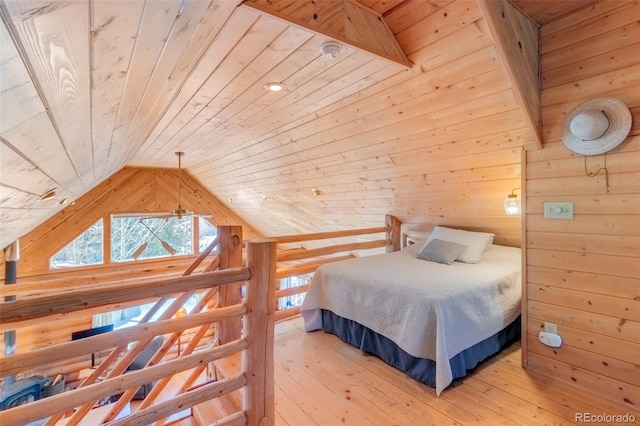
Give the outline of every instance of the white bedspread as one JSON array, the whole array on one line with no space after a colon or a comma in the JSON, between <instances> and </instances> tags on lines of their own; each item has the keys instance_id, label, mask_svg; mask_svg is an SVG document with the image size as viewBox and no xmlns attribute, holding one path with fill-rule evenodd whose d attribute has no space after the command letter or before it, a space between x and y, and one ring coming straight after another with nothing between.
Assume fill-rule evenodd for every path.
<instances>
[{"instance_id":1,"label":"white bedspread","mask_svg":"<svg viewBox=\"0 0 640 426\"><path fill-rule=\"evenodd\" d=\"M497 333L517 318L520 313L521 287L521 249L494 245L489 248L478 265L455 262L450 266L414 258L419 247L415 245L402 251L365 257L324 265L315 272L301 309L307 331L322 329L320 309L327 309L340 316L357 322L390 339L411 356L436 360L436 392L438 396L452 381L452 373L448 360L462 351Z\"/></svg>"}]
</instances>

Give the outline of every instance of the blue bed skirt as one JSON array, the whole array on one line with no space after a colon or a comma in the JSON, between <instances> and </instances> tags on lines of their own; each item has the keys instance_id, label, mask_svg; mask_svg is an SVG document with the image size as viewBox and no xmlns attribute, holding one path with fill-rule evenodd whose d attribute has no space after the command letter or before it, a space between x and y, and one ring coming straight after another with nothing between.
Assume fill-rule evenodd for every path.
<instances>
[{"instance_id":1,"label":"blue bed skirt","mask_svg":"<svg viewBox=\"0 0 640 426\"><path fill-rule=\"evenodd\" d=\"M322 310L322 322L324 331L336 335L342 340L360 349L364 352L374 355L422 383L435 388L435 361L414 357L403 350L389 339L354 321L339 316L327 310ZM467 349L450 359L450 362L454 380L465 376L467 372L475 367L482 361L495 354L505 347L520 339L521 331L520 316L503 330Z\"/></svg>"}]
</instances>

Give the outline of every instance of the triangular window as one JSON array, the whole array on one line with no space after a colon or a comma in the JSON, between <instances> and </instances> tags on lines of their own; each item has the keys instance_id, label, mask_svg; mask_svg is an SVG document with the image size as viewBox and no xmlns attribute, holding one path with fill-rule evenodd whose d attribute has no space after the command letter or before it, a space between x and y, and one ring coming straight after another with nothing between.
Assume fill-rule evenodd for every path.
<instances>
[{"instance_id":1,"label":"triangular window","mask_svg":"<svg viewBox=\"0 0 640 426\"><path fill-rule=\"evenodd\" d=\"M99 264L104 263L103 250L103 220L100 219L88 229L58 252L50 258L50 268L54 269Z\"/></svg>"}]
</instances>

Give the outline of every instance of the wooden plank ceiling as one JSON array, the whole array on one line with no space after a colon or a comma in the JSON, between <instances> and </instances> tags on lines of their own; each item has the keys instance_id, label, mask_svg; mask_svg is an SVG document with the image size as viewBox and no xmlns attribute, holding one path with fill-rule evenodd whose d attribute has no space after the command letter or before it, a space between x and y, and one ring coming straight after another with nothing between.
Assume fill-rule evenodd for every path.
<instances>
[{"instance_id":1,"label":"wooden plank ceiling","mask_svg":"<svg viewBox=\"0 0 640 426\"><path fill-rule=\"evenodd\" d=\"M145 0L115 1L93 0L4 0L0 2L1 95L0 110L0 248L7 245L65 207L63 201L77 199L124 166L176 167L175 151L186 151L182 165L216 197L266 235L379 223L384 213L411 215L411 202L424 186L425 165L412 160L427 159L426 148L471 138L463 129L478 127L469 118L482 119L483 134L497 136L467 143L474 154L473 144L500 144L501 148L535 147L502 68L496 67L495 49L477 3L468 1L360 0L360 4L383 16L412 65L408 66L343 41L338 59L328 59L320 53L321 44L333 38L316 29L307 29L241 4L239 0ZM537 8L538 1L514 0L519 7L544 21L587 3L578 1L554 1L551 9ZM283 82L286 89L277 93L264 90L265 83L272 81ZM500 198L512 181L490 188L491 198ZM40 196L55 188L55 199L41 202ZM493 180L520 178L517 172ZM506 164L519 163L508 156L504 160ZM447 174L446 165L434 172Z\"/></svg>"}]
</instances>

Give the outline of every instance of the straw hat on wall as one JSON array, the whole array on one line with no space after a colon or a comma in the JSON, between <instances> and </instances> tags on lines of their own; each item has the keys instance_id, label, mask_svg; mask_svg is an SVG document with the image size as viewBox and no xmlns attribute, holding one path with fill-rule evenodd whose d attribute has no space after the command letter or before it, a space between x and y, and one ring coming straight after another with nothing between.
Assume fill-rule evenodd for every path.
<instances>
[{"instance_id":1,"label":"straw hat on wall","mask_svg":"<svg viewBox=\"0 0 640 426\"><path fill-rule=\"evenodd\" d=\"M578 105L568 113L565 123L563 141L566 147L576 153L586 155L595 155L605 153L619 145L630 133L632 118L630 111L623 102L615 98L606 97L588 100Z\"/></svg>"}]
</instances>

